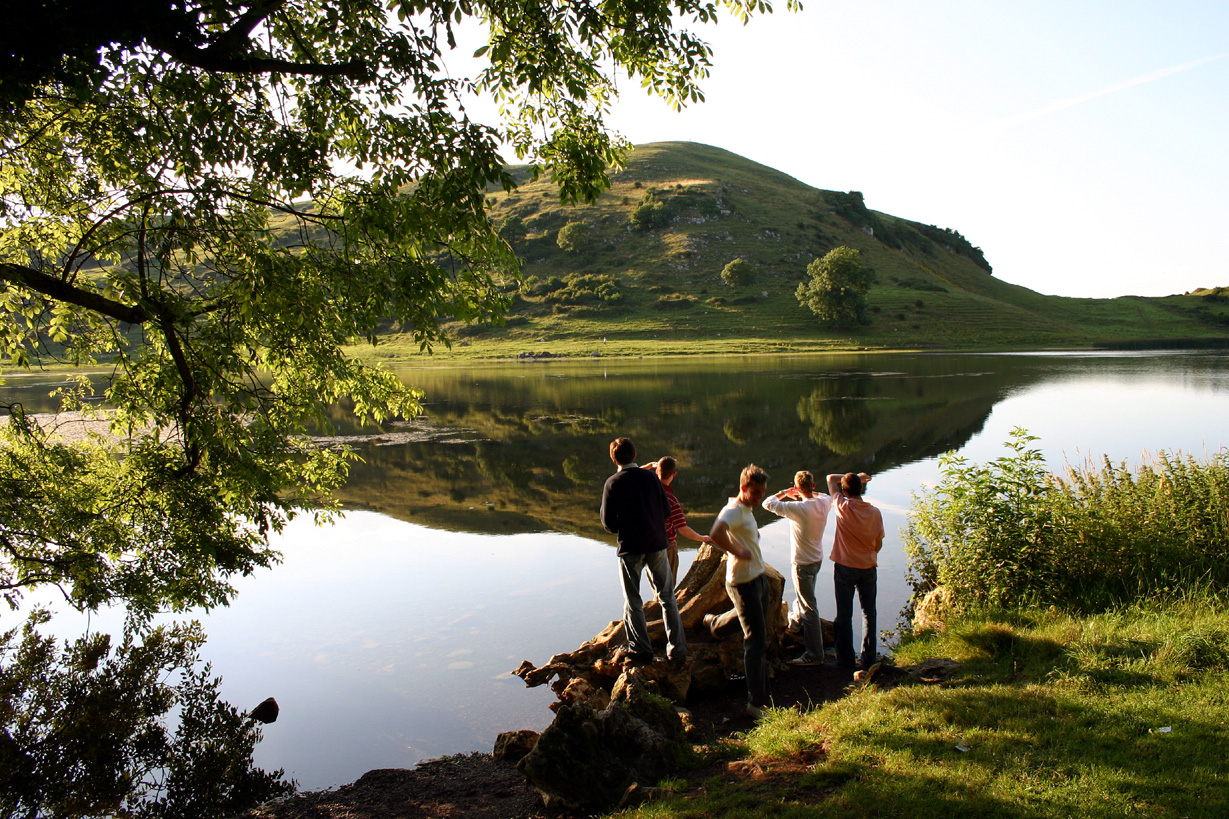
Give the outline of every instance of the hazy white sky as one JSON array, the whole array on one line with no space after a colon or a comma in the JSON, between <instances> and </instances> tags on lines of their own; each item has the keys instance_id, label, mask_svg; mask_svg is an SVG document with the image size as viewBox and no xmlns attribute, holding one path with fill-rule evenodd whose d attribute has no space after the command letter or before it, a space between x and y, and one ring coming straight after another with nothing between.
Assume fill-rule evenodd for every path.
<instances>
[{"instance_id":1,"label":"hazy white sky","mask_svg":"<svg viewBox=\"0 0 1229 819\"><path fill-rule=\"evenodd\" d=\"M676 113L632 88L626 89L610 123L634 143L686 140L719 146L790 174L814 187L863 191L868 208L955 230L982 248L997 277L1048 294L1074 296L1162 295L1229 283L1229 3L1224 0L1036 0L1008 3L989 0L804 0L805 10L791 15L778 0L776 13L742 26L731 19L702 31L715 50L713 75L705 85L707 101Z\"/></svg>"}]
</instances>

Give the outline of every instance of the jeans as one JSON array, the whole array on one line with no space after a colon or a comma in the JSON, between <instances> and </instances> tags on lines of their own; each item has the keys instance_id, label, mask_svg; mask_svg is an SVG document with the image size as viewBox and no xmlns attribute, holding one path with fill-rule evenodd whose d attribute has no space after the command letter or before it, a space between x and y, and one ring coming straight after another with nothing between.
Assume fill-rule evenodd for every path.
<instances>
[{"instance_id":1,"label":"jeans","mask_svg":"<svg viewBox=\"0 0 1229 819\"><path fill-rule=\"evenodd\" d=\"M822 661L824 657L823 635L816 600L816 580L822 564L822 560L811 564L793 564L792 569L793 581L797 595L794 609L790 612L789 624L791 629L801 627L805 646L804 659Z\"/></svg>"},{"instance_id":2,"label":"jeans","mask_svg":"<svg viewBox=\"0 0 1229 819\"><path fill-rule=\"evenodd\" d=\"M686 654L686 641L673 590L674 581L665 549L645 554L620 556L619 560L624 598L624 624L628 642L633 652L652 654L652 647L640 592L641 573L647 568L650 582L662 605L663 619L667 641L667 658L680 661Z\"/></svg>"},{"instance_id":3,"label":"jeans","mask_svg":"<svg viewBox=\"0 0 1229 819\"><path fill-rule=\"evenodd\" d=\"M873 567L865 569L852 568L833 562L836 605L836 615L834 626L838 667L853 667L855 663L852 635L853 597L856 589L863 616L863 638L861 652L861 661L864 668L874 664L877 652L876 637L876 599L877 569Z\"/></svg>"},{"instance_id":4,"label":"jeans","mask_svg":"<svg viewBox=\"0 0 1229 819\"><path fill-rule=\"evenodd\" d=\"M770 599L770 587L766 575L761 575L746 583L734 585L727 583L726 590L734 606L733 610L718 616L711 629L714 634L718 633L736 617L742 626L744 637L744 670L748 691L748 704L757 707L768 707L771 703L768 669L766 659L767 640L766 615Z\"/></svg>"}]
</instances>

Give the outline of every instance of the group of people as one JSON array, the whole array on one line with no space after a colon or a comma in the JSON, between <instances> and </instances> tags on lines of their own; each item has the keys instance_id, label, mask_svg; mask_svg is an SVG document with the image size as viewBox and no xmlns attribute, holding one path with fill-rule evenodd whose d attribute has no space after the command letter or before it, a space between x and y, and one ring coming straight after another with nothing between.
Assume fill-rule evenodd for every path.
<instances>
[{"instance_id":1,"label":"group of people","mask_svg":"<svg viewBox=\"0 0 1229 819\"><path fill-rule=\"evenodd\" d=\"M642 467L635 462L636 450L631 440L621 436L610 444L610 458L619 469L605 482L600 517L605 529L617 535L624 599L625 659L636 662L652 661L653 653L640 594L640 578L645 569L662 606L669 662L680 667L686 658L686 641L673 592L678 564L677 535L708 543L728 554L725 583L733 608L724 614L706 614L702 624L717 637L737 619L744 635L744 665L748 691L747 711L756 717L771 701L767 660L767 614L770 596L760 545L760 534L753 512L756 505L791 521L791 570L797 600L790 611L788 627L803 634L804 653L788 662L793 665L812 666L824 663L824 645L816 598L816 582L824 555L822 543L829 512L835 510L836 530L830 557L834 567L836 665L856 670L855 680L876 661L876 560L885 535L880 511L861 497L871 477L865 473L836 473L827 475L827 494L819 493L812 473L799 471L791 488L767 495L768 473L752 463L740 473L739 492L721 511L707 537L690 529L670 486L678 470L672 457ZM852 634L853 600L856 591L863 616L863 638L859 657L855 657Z\"/></svg>"}]
</instances>

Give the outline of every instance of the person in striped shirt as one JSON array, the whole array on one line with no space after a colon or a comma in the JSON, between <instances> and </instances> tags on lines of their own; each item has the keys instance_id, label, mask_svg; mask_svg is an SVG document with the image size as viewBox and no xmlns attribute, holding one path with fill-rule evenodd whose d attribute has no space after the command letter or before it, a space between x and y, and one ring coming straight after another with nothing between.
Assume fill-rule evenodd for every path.
<instances>
[{"instance_id":1,"label":"person in striped shirt","mask_svg":"<svg viewBox=\"0 0 1229 819\"><path fill-rule=\"evenodd\" d=\"M677 460L670 456L665 456L657 461L646 464L644 468L654 470L666 490L669 506L666 522L666 527L669 544L667 551L667 555L675 585L678 583L679 556L677 538L681 535L696 542L711 543L711 536L698 534L688 525L680 503L671 486L677 474Z\"/></svg>"}]
</instances>

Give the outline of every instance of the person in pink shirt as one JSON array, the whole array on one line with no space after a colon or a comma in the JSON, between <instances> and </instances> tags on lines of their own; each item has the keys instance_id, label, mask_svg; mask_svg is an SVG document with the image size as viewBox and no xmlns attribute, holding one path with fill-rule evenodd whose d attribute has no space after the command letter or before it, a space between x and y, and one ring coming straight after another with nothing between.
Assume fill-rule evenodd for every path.
<instances>
[{"instance_id":1,"label":"person in pink shirt","mask_svg":"<svg viewBox=\"0 0 1229 819\"><path fill-rule=\"evenodd\" d=\"M885 533L880 510L862 499L864 488L871 478L865 473L828 474L827 483L835 512L835 536L830 555L833 564L836 605L834 628L838 667L856 669L852 637L853 597L856 590L863 616L863 638L860 657L863 674L875 663L877 651L876 598L877 574L877 556L882 546Z\"/></svg>"}]
</instances>

